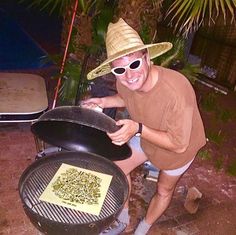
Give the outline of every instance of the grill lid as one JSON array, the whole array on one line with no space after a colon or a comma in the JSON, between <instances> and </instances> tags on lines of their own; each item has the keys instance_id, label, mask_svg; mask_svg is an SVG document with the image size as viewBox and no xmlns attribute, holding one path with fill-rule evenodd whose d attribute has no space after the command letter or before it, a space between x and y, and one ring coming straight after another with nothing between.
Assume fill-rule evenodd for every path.
<instances>
[{"instance_id":1,"label":"grill lid","mask_svg":"<svg viewBox=\"0 0 236 235\"><path fill-rule=\"evenodd\" d=\"M92 109L84 108L77 106L60 106L48 111L43 114L39 119L40 122L42 120L47 121L45 120L52 121L61 121L79 124L95 128L102 131L111 133L116 131L120 128L118 127L113 119L101 112Z\"/></svg>"},{"instance_id":2,"label":"grill lid","mask_svg":"<svg viewBox=\"0 0 236 235\"><path fill-rule=\"evenodd\" d=\"M34 134L47 143L71 151L83 151L97 154L112 160L122 160L131 156L131 148L126 144L120 146L113 144L110 139L106 134L106 132L114 132L119 129L114 120L103 113L97 111L76 106L62 106L48 111L41 116L36 122L32 124L31 129Z\"/></svg>"}]
</instances>

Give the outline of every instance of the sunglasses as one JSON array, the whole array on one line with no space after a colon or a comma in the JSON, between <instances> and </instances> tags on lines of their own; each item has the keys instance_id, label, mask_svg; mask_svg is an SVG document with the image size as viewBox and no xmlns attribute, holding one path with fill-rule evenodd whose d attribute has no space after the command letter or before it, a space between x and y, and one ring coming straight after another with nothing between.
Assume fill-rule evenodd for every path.
<instances>
[{"instance_id":1,"label":"sunglasses","mask_svg":"<svg viewBox=\"0 0 236 235\"><path fill-rule=\"evenodd\" d=\"M131 70L138 70L142 65L143 57L146 55L144 55L140 58L136 59L128 64L128 65L121 67L116 67L111 69L111 71L114 75L118 76L122 76L121 75L125 74L127 68L129 68Z\"/></svg>"}]
</instances>

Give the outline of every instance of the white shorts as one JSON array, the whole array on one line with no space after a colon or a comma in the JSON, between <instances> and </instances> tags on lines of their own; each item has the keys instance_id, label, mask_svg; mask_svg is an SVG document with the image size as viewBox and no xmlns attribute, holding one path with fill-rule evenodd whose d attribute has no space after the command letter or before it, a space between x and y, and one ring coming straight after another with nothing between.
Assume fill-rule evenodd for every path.
<instances>
[{"instance_id":1,"label":"white shorts","mask_svg":"<svg viewBox=\"0 0 236 235\"><path fill-rule=\"evenodd\" d=\"M169 175L172 176L178 176L183 174L190 166L194 159L192 159L192 160L183 166L179 168L171 170L164 170L162 171Z\"/></svg>"},{"instance_id":2,"label":"white shorts","mask_svg":"<svg viewBox=\"0 0 236 235\"><path fill-rule=\"evenodd\" d=\"M184 173L190 166L194 159L194 157L192 160L183 166L179 168L170 170L162 170L162 171L171 176L178 176ZM138 137L134 136L134 137L130 139L129 144L131 148L135 148L135 150L139 151L137 152L142 152L145 156L145 154L142 149L140 145L140 137Z\"/></svg>"}]
</instances>

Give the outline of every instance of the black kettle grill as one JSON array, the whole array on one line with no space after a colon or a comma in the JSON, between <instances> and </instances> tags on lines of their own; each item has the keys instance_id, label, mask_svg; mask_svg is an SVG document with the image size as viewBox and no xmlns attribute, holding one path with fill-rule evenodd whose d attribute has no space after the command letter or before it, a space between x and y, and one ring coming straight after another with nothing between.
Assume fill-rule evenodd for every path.
<instances>
[{"instance_id":1,"label":"black kettle grill","mask_svg":"<svg viewBox=\"0 0 236 235\"><path fill-rule=\"evenodd\" d=\"M131 150L127 144L120 146L114 145L104 132L114 132L119 128L115 125L115 121L104 114L99 112L78 107L65 106L56 108L45 113L32 126L32 132L41 139L50 144L61 147L66 150L42 158L36 161L26 168L21 177L19 183L19 191L24 210L26 214L34 225L44 234L55 235L77 235L81 234L86 235L97 235L113 222L120 212L124 204L128 197L128 184L125 174L110 160L119 160L128 158L131 154ZM39 200L40 196L47 186L61 165L63 163L99 172L112 175L112 180L106 196L99 216L97 216Z\"/></svg>"}]
</instances>

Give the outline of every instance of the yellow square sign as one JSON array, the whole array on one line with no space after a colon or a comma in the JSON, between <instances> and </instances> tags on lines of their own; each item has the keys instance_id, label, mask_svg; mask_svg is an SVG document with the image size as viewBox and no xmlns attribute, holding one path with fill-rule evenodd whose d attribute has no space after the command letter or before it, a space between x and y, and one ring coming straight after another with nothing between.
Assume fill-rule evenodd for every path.
<instances>
[{"instance_id":1,"label":"yellow square sign","mask_svg":"<svg viewBox=\"0 0 236 235\"><path fill-rule=\"evenodd\" d=\"M42 194L39 199L47 202L73 209L92 214L98 216L100 212L108 190L113 176L107 174L101 173L94 171L62 163L62 164L46 188Z\"/></svg>"}]
</instances>

